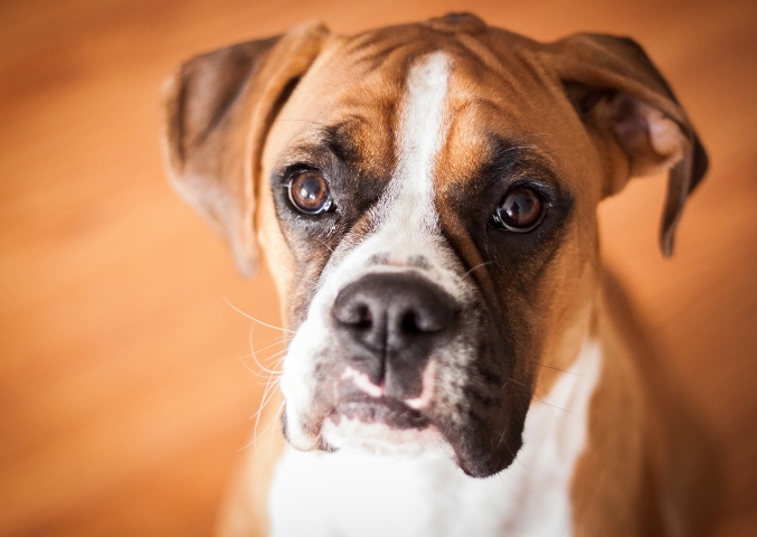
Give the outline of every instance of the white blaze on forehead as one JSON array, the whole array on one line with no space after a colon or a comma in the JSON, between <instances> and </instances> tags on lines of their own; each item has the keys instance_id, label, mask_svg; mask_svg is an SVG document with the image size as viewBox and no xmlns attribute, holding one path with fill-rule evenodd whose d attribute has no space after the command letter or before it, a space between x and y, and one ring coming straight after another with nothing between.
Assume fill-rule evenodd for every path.
<instances>
[{"instance_id":1,"label":"white blaze on forehead","mask_svg":"<svg viewBox=\"0 0 757 537\"><path fill-rule=\"evenodd\" d=\"M384 200L384 210L381 216L381 228L387 227L402 234L416 231L429 232L437 227L436 212L433 203L434 194L433 183L436 157L444 142L446 134L445 106L450 68L450 59L444 53L436 52L419 59L411 68L408 75L406 95L403 103L398 136L398 159L396 168Z\"/></svg>"}]
</instances>

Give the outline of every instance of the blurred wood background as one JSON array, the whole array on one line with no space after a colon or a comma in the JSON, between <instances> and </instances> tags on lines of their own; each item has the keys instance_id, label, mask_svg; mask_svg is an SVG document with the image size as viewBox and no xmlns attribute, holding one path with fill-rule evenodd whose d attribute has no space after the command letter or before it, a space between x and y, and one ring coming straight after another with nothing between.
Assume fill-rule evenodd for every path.
<instances>
[{"instance_id":1,"label":"blurred wood background","mask_svg":"<svg viewBox=\"0 0 757 537\"><path fill-rule=\"evenodd\" d=\"M757 535L757 170L757 4L752 0L570 0L423 1L273 0L157 1L151 0L4 0L0 5L0 314L0 536L197 536L210 534L227 475L247 443L264 383L250 351L251 340L264 361L275 353L278 334L244 317L229 304L265 322L278 323L276 299L267 273L247 282L237 275L224 245L166 184L159 151L159 89L164 78L187 56L238 41L275 34L304 20L321 19L337 32L351 33L374 26L415 20L463 9L478 13L488 21L544 40L577 31L599 31L637 37L668 78L696 124L711 155L712 171L690 202L680 227L675 258L664 261L655 247L664 186L660 179L640 180L601 208L605 256L633 293L635 303L668 358L659 366L675 376L688 403L715 438L726 472L726 498L719 535Z\"/></svg>"}]
</instances>

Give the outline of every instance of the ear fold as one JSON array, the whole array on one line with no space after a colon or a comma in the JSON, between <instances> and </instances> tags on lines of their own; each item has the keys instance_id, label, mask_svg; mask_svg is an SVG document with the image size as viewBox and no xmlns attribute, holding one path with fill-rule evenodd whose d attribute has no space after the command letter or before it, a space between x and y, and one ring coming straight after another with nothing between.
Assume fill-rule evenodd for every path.
<instances>
[{"instance_id":1,"label":"ear fold","mask_svg":"<svg viewBox=\"0 0 757 537\"><path fill-rule=\"evenodd\" d=\"M622 190L629 178L669 171L668 187L660 234L660 245L665 257L672 254L675 230L687 198L705 174L708 164L707 156L685 112L676 99L670 87L639 45L630 39L596 34L578 34L550 44L551 60L571 100L592 134L607 140L621 149L628 162L628 170L608 178L605 194L610 195Z\"/></svg>"},{"instance_id":2,"label":"ear fold","mask_svg":"<svg viewBox=\"0 0 757 537\"><path fill-rule=\"evenodd\" d=\"M230 243L239 269L246 277L253 274L257 264L257 252L254 229L255 192L260 172L260 161L264 142L273 121L300 79L318 55L328 31L324 26L311 24L296 29L282 36L239 44L193 58L182 65L167 84L165 94L165 116L163 141L172 183L182 196L202 214Z\"/></svg>"}]
</instances>

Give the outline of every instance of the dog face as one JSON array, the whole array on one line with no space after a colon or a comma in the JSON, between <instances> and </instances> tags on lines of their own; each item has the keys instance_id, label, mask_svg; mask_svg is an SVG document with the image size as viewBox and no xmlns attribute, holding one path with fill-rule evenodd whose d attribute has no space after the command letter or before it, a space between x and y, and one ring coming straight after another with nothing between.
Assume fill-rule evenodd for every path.
<instances>
[{"instance_id":1,"label":"dog face","mask_svg":"<svg viewBox=\"0 0 757 537\"><path fill-rule=\"evenodd\" d=\"M579 35L547 46L489 27L473 16L450 16L421 24L377 30L349 38L332 36L320 27L300 29L276 40L246 44L188 62L174 81L169 96L168 151L176 183L230 240L241 266L251 263L253 211L259 238L283 299L286 320L295 333L284 361L281 388L286 400L285 433L292 446L305 450L361 449L390 454L444 453L452 456L469 476L488 476L510 465L520 447L525 416L537 389L549 390L558 371L569 366L590 328L598 266L596 207L601 198L620 190L630 176L673 168L662 238L667 252L684 198L704 171L706 161L690 125L663 80L635 44L614 38Z\"/></svg>"},{"instance_id":2,"label":"dog face","mask_svg":"<svg viewBox=\"0 0 757 537\"><path fill-rule=\"evenodd\" d=\"M462 468L474 475L486 475L509 464L520 446L520 436L547 334L566 334L560 323L587 325L586 310L594 266L595 206L602 194L597 169L572 170L561 152L593 149L569 103L563 98L564 114L544 115L525 130L517 126L516 103L525 103L536 85L518 70L509 80L490 72L483 78L469 53L427 42L421 48L399 32L395 40L379 42L392 49L392 55L350 54L351 43L313 66L296 91L318 99L290 99L272 128L264 159L279 227L293 258L294 271L288 299L290 324L298 330L284 363L282 389L287 401L286 432L290 442L301 449L358 447L394 452L429 450L450 444ZM552 133L560 139L568 129L580 143L549 153L540 138ZM310 193L323 207L316 215L299 207L303 196L299 189ZM555 100L548 93L527 113L535 115ZM581 188L577 172L593 174L593 186ZM552 281L575 281L570 287L549 285ZM322 93L323 84L340 89ZM501 90L503 83L513 88L509 95ZM550 304L561 304L559 314Z\"/></svg>"}]
</instances>

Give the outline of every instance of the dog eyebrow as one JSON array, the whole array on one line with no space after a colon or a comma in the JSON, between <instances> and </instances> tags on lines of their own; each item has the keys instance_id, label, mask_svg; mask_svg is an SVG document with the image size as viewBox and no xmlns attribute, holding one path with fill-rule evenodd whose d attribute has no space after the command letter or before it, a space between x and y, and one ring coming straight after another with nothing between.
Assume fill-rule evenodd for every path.
<instances>
[{"instance_id":1,"label":"dog eyebrow","mask_svg":"<svg viewBox=\"0 0 757 537\"><path fill-rule=\"evenodd\" d=\"M345 120L331 126L324 127L322 131L322 139L328 149L338 158L343 162L348 163L355 163L359 158L359 150L355 138L355 133L358 123L362 122L361 118L354 117L349 120Z\"/></svg>"},{"instance_id":2,"label":"dog eyebrow","mask_svg":"<svg viewBox=\"0 0 757 537\"><path fill-rule=\"evenodd\" d=\"M356 141L355 133L358 125L362 120L358 117L351 120L344 120L332 125L319 124L318 128L310 131L298 142L289 147L285 155L281 157L275 168L280 174L289 169L303 167L303 163L321 169L326 169L330 167L335 159L346 165L357 165L360 161L359 145Z\"/></svg>"},{"instance_id":3,"label":"dog eyebrow","mask_svg":"<svg viewBox=\"0 0 757 537\"><path fill-rule=\"evenodd\" d=\"M544 152L537 146L520 139L514 139L506 138L498 134L490 134L487 141L489 157L481 163L475 175L480 178L491 177L511 177L515 178L526 175L533 176L545 180L558 188L557 174Z\"/></svg>"}]
</instances>

